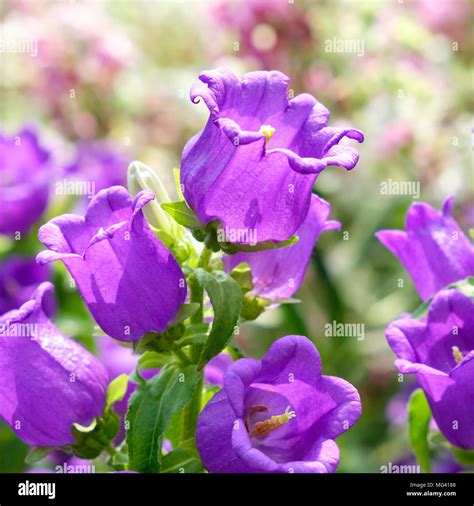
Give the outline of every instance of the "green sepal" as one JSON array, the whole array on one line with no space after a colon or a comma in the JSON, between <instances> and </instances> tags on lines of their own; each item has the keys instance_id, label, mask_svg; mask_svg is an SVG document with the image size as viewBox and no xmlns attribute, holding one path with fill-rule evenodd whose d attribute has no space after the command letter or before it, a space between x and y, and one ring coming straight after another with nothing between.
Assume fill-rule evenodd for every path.
<instances>
[{"instance_id":1,"label":"green sepal","mask_svg":"<svg viewBox=\"0 0 474 506\"><path fill-rule=\"evenodd\" d=\"M126 393L128 385L128 377L125 373L115 378L109 385L106 395L106 410L111 408L113 404L123 399Z\"/></svg>"},{"instance_id":2,"label":"green sepal","mask_svg":"<svg viewBox=\"0 0 474 506\"><path fill-rule=\"evenodd\" d=\"M254 295L250 292L244 294L241 307L240 315L242 319L248 321L252 321L259 317L265 310L269 306L272 304L272 300L262 297Z\"/></svg>"},{"instance_id":3,"label":"green sepal","mask_svg":"<svg viewBox=\"0 0 474 506\"><path fill-rule=\"evenodd\" d=\"M223 252L230 255L235 254L241 252L249 252L249 253L261 251L277 249L293 245L297 243L299 239L298 236L292 236L287 240L278 242L272 241L266 241L258 243L254 245L239 244L235 244L226 242L220 242L219 245Z\"/></svg>"},{"instance_id":4,"label":"green sepal","mask_svg":"<svg viewBox=\"0 0 474 506\"><path fill-rule=\"evenodd\" d=\"M95 418L89 426L85 427L78 424L73 424L72 431L75 441L70 447L73 453L78 457L84 459L91 460L98 457L104 450L108 448L111 442L117 436L120 426L120 417L112 410L107 410L102 417Z\"/></svg>"},{"instance_id":5,"label":"green sepal","mask_svg":"<svg viewBox=\"0 0 474 506\"><path fill-rule=\"evenodd\" d=\"M172 202L161 203L161 207L179 224L187 228L191 229L202 228L203 224L199 220L197 216L191 208L187 204L185 201L178 201Z\"/></svg>"},{"instance_id":6,"label":"green sepal","mask_svg":"<svg viewBox=\"0 0 474 506\"><path fill-rule=\"evenodd\" d=\"M151 351L146 352L140 356L138 363L138 370L161 368L169 363L172 357L168 354L164 354Z\"/></svg>"},{"instance_id":7,"label":"green sepal","mask_svg":"<svg viewBox=\"0 0 474 506\"><path fill-rule=\"evenodd\" d=\"M240 287L243 293L250 291L253 287L253 278L251 270L249 264L245 262L242 262L234 268L230 274L232 278L236 280Z\"/></svg>"},{"instance_id":8,"label":"green sepal","mask_svg":"<svg viewBox=\"0 0 474 506\"><path fill-rule=\"evenodd\" d=\"M200 304L192 302L190 303L183 303L178 311L176 316L170 326L174 326L184 321L194 315L200 308Z\"/></svg>"},{"instance_id":9,"label":"green sepal","mask_svg":"<svg viewBox=\"0 0 474 506\"><path fill-rule=\"evenodd\" d=\"M150 332L146 334L137 342L133 343L134 351L138 353L142 353L145 351L154 351L158 353L171 353L175 346L174 342L182 337L186 329L185 325L181 322L168 326L165 332L162 333ZM194 308L194 304L190 304Z\"/></svg>"}]
</instances>

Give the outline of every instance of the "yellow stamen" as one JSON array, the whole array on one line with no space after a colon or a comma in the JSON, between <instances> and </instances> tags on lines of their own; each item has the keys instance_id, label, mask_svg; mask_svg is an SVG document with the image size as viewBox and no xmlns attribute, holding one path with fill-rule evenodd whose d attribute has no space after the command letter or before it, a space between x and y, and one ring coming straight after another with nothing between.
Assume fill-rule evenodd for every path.
<instances>
[{"instance_id":1,"label":"yellow stamen","mask_svg":"<svg viewBox=\"0 0 474 506\"><path fill-rule=\"evenodd\" d=\"M275 415L270 418L266 420L255 423L253 428L249 435L252 437L260 437L268 435L271 432L277 429L289 421L296 416L295 411L290 411L290 406L288 406L283 414L279 415Z\"/></svg>"},{"instance_id":2,"label":"yellow stamen","mask_svg":"<svg viewBox=\"0 0 474 506\"><path fill-rule=\"evenodd\" d=\"M463 359L464 358L458 346L452 346L452 350L453 356L457 364L459 364Z\"/></svg>"},{"instance_id":3,"label":"yellow stamen","mask_svg":"<svg viewBox=\"0 0 474 506\"><path fill-rule=\"evenodd\" d=\"M263 134L265 136L266 140L266 144L268 144L268 143L276 131L277 130L270 125L262 125L259 130L259 133Z\"/></svg>"}]
</instances>

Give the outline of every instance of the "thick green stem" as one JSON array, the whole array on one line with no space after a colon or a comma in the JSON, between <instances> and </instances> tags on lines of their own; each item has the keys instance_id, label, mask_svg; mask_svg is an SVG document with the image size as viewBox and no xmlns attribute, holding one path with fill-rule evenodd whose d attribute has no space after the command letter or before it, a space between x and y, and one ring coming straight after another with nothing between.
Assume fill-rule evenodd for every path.
<instances>
[{"instance_id":1,"label":"thick green stem","mask_svg":"<svg viewBox=\"0 0 474 506\"><path fill-rule=\"evenodd\" d=\"M203 384L203 374L201 373L200 379L197 385L192 399L186 407L184 411L183 418L183 426L182 441L185 441L195 437L196 429L197 422L199 414L201 410L202 396Z\"/></svg>"},{"instance_id":2,"label":"thick green stem","mask_svg":"<svg viewBox=\"0 0 474 506\"><path fill-rule=\"evenodd\" d=\"M196 427L199 414L201 410L203 383L203 375L202 372L197 386L192 399L186 407L184 412L182 440L184 441L195 437ZM203 303L204 299L204 291L194 273L188 278L188 283L190 291L190 302L198 303L200 305L199 309L191 318L191 323L202 323L204 319ZM197 266L204 269L208 268L213 252L205 246L200 255ZM192 345L190 352L192 363L197 364L200 355L201 349L200 345Z\"/></svg>"}]
</instances>

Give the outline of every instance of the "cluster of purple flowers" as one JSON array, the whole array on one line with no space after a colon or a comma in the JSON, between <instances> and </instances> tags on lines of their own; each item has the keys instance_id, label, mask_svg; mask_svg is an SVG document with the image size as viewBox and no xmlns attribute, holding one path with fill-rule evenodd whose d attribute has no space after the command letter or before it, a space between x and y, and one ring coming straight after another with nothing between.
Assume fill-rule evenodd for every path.
<instances>
[{"instance_id":1,"label":"cluster of purple flowers","mask_svg":"<svg viewBox=\"0 0 474 506\"><path fill-rule=\"evenodd\" d=\"M208 123L184 148L180 173L185 198L204 228L216 222L221 230L240 230L234 246L289 241L294 234L299 240L285 247L263 251L244 250L234 255L226 254L221 258L228 274L243 261L251 267L252 294L274 301L294 295L301 283L319 233L340 227L338 222L328 220L331 205L311 192L317 176L330 164L352 169L359 159L356 149L339 143L345 136L362 142L363 134L357 130L328 127L329 111L307 93L289 100L287 77L279 72L253 72L238 80L230 70L218 69L201 73L202 84L191 89L193 103L201 96L211 112ZM288 336L276 341L262 361L243 359L233 362L227 354L217 356L206 366L205 381L223 387L200 414L196 431L197 444L204 466L211 472L334 472L340 457L335 438L356 422L362 409L356 388L341 379L322 375L319 352L305 336ZM115 159L94 146L83 145L66 174L76 174L85 165L100 190L90 201L84 216L66 213L49 221L39 229L38 238L48 248L37 255L39 266L62 260L99 327L111 338L136 345L144 338L163 335L171 328L188 297L189 267L182 267L145 218L142 208L156 197L150 189L143 189L133 198L123 186L112 186L120 181L120 172L113 170L105 182L94 164L115 166ZM74 444L73 425L87 427L107 410L106 392L111 379L122 373L130 374L137 364L137 357L123 347L114 366L110 344L99 353L105 365L63 333L51 322L46 297L52 290L45 270L20 258L3 267L0 361L2 372L0 415L24 441L35 446L62 446ZM9 178L1 232L26 232L45 212L51 180L50 155L40 147L35 133L26 129L14 139L2 138L2 169ZM124 398L115 404L118 414L125 415L127 401L136 387L130 384Z\"/></svg>"},{"instance_id":2,"label":"cluster of purple flowers","mask_svg":"<svg viewBox=\"0 0 474 506\"><path fill-rule=\"evenodd\" d=\"M146 187L133 196L120 184L122 159L95 145L81 145L76 161L65 172L72 175L86 167L98 188L83 214L61 214L40 227L37 238L47 248L36 256L37 265L27 258L13 258L2 266L0 277L0 414L22 440L33 446L71 446L77 442L73 427L87 427L106 416L112 401L118 414L124 418L130 400L137 397L137 385L130 383L123 395L108 401L110 380L137 369L137 354L111 341L100 341L99 359L64 334L51 321L54 309L46 264L61 260L102 332L139 352L148 349L176 356L182 366L199 365L199 343L190 342L189 355L172 347L183 335L186 321L207 326L201 289L201 317L179 316L195 303L196 265L212 273L215 268L188 253L180 254L175 243L147 221L143 208L155 199L160 200L160 192ZM328 165L353 169L360 158L356 149L340 141L345 138L363 142L362 131L328 126L329 111L308 93L289 98L287 76L279 72L252 72L239 79L229 70L221 68L200 73L200 83L190 89L193 104L202 98L210 113L206 126L185 144L179 178L188 209L207 242L216 231L226 236L216 244L231 243L233 250L222 247L220 280L230 278L243 263L250 267L251 281L243 291L274 305L294 295L303 281L310 257L321 232L340 228L340 222L329 220L332 206L311 191L318 176ZM323 375L319 351L307 337L291 335L276 340L262 360L244 358L234 361L219 348L204 370L205 383L221 387L199 414L194 432L201 461L209 472L274 473L307 473L334 472L339 462L339 450L335 440L361 417L361 402L357 389L341 378ZM462 448L474 449L472 414L474 347L474 303L469 294L452 284L474 274L474 249L451 215L452 198L447 200L441 213L426 204L413 204L407 215L407 231L380 231L378 239L400 259L412 278L423 301L430 303L427 313L418 318L406 316L390 324L385 335L397 357L396 366L401 373L415 374L429 401L437 425L451 443ZM26 233L46 211L52 172L50 155L39 143L33 130L23 130L15 138L1 137L0 166L6 188L1 198L0 234ZM123 429L110 432L110 439L123 440ZM147 380L161 373L157 366L144 375ZM106 175L99 170L103 165L113 169Z\"/></svg>"},{"instance_id":3,"label":"cluster of purple flowers","mask_svg":"<svg viewBox=\"0 0 474 506\"><path fill-rule=\"evenodd\" d=\"M472 382L474 367L474 302L469 283L460 288L453 284L474 275L474 248L451 215L453 199L448 197L441 212L424 203L413 204L407 213L406 231L386 230L377 233L378 239L393 253L397 256L410 275L421 298L430 303L426 313L419 317L405 316L391 323L386 330L387 341L397 357L395 364L400 373L415 375L429 402L434 420L442 433L450 443L464 449L474 449L473 405L474 388Z\"/></svg>"}]
</instances>

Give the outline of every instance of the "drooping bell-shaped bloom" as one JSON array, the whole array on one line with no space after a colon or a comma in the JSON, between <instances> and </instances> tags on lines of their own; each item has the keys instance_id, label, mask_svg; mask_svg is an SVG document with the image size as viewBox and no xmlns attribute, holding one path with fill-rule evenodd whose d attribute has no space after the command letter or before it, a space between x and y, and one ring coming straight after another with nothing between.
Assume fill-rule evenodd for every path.
<instances>
[{"instance_id":1,"label":"drooping bell-shaped bloom","mask_svg":"<svg viewBox=\"0 0 474 506\"><path fill-rule=\"evenodd\" d=\"M114 338L123 341L136 341L149 332L162 332L175 317L186 296L185 276L173 256L152 232L143 215L142 207L155 197L150 190L141 191L133 200L124 187L116 186L101 191L90 202L85 217L69 214L57 217L40 228L39 239L50 250L41 252L37 257L37 261L42 264L61 259L69 271L95 320L105 333Z\"/></svg>"},{"instance_id":2,"label":"drooping bell-shaped bloom","mask_svg":"<svg viewBox=\"0 0 474 506\"><path fill-rule=\"evenodd\" d=\"M53 289L51 283L45 282L38 287L32 298L20 307L5 314L0 319L0 415L12 428L20 439L31 445L38 446L57 446L74 443L74 439L71 431L72 423L88 426L93 418L101 415L104 407L106 390L108 385L108 375L102 364L91 354L75 342L62 334L47 317L42 306L45 294Z\"/></svg>"},{"instance_id":3,"label":"drooping bell-shaped bloom","mask_svg":"<svg viewBox=\"0 0 474 506\"><path fill-rule=\"evenodd\" d=\"M339 462L339 451L335 438L350 428L360 416L361 406L359 394L353 386L340 378L322 375L320 355L310 340L302 336L287 336L275 342L261 361L253 359L242 359L234 362L224 374L224 388L211 399L199 416L196 435L197 447L204 465L209 472L226 473L238 472L247 473L292 473L334 472Z\"/></svg>"},{"instance_id":4,"label":"drooping bell-shaped bloom","mask_svg":"<svg viewBox=\"0 0 474 506\"><path fill-rule=\"evenodd\" d=\"M320 233L328 230L339 229L340 223L336 221L331 221L327 219L330 213L330 204L313 194L311 198L311 205L305 220L296 232L299 241L293 245L271 250L267 250L251 253L244 252L224 256L223 260L226 270L230 271L240 263L245 261L251 267L253 278L253 292L257 295L273 299L292 297L302 283L314 247Z\"/></svg>"},{"instance_id":5,"label":"drooping bell-shaped bloom","mask_svg":"<svg viewBox=\"0 0 474 506\"><path fill-rule=\"evenodd\" d=\"M36 132L30 128L24 128L15 135L11 137L0 134L0 234L26 233L30 228L41 216L47 207L49 190L49 182L52 176L50 162L50 153L40 146Z\"/></svg>"},{"instance_id":6,"label":"drooping bell-shaped bloom","mask_svg":"<svg viewBox=\"0 0 474 506\"><path fill-rule=\"evenodd\" d=\"M386 247L400 260L412 279L421 298L425 301L432 297L435 293L449 284L467 277L474 275L474 247L470 242L451 215L453 197L445 201L442 211L438 211L426 203L415 203L408 210L406 220L406 231L396 230L383 230L376 233L377 238Z\"/></svg>"},{"instance_id":7,"label":"drooping bell-shaped bloom","mask_svg":"<svg viewBox=\"0 0 474 506\"><path fill-rule=\"evenodd\" d=\"M201 84L192 86L190 97L195 104L201 96L210 111L210 116L205 128L191 139L184 148L181 163L181 179L186 200L204 225L217 219L224 229L232 231L248 231L239 235L241 243L250 243L249 237L256 237L258 242L288 240L306 218L310 205L312 186L318 174L329 164L352 169L360 157L355 149L339 142L346 137L362 142L364 136L359 130L328 127L329 111L308 93L288 99L288 77L277 71L266 72L262 71L245 74L240 81L228 68L201 72L199 79L208 86Z\"/></svg>"},{"instance_id":8,"label":"drooping bell-shaped bloom","mask_svg":"<svg viewBox=\"0 0 474 506\"><path fill-rule=\"evenodd\" d=\"M30 299L36 288L41 283L49 280L50 274L48 269L43 268L36 263L34 257L16 256L9 256L5 261L0 263L0 314L3 314L13 309L17 308ZM54 308L54 300L52 294L47 294L45 304L46 306L45 311L47 315L51 315Z\"/></svg>"},{"instance_id":9,"label":"drooping bell-shaped bloom","mask_svg":"<svg viewBox=\"0 0 474 506\"><path fill-rule=\"evenodd\" d=\"M391 323L386 330L386 336L389 344L397 357L395 365L402 374L415 374L418 382L426 394L434 419L444 436L453 444L462 448L474 449L474 384L473 380L474 370L474 302L464 294L452 289L440 291L434 298L430 306L428 315L421 320L405 317Z\"/></svg>"}]
</instances>

